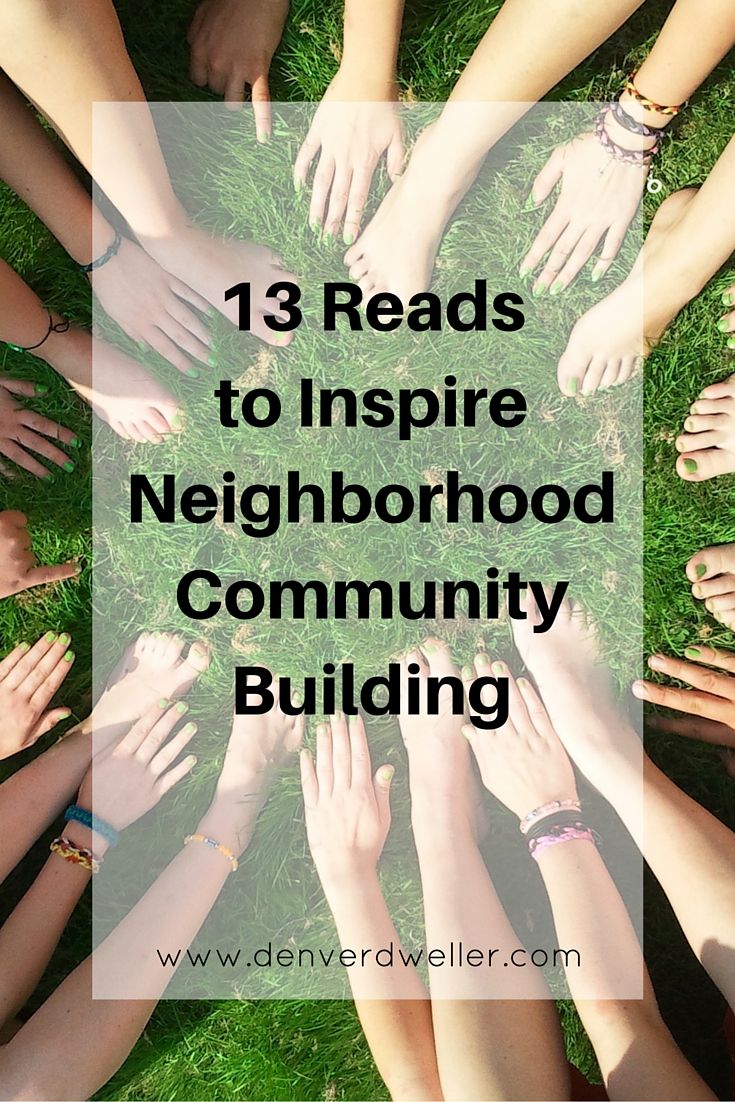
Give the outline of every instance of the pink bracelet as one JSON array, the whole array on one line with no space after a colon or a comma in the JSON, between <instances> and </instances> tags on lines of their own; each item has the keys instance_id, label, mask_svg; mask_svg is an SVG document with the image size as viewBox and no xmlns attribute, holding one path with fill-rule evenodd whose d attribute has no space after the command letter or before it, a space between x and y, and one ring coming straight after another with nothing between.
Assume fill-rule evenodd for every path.
<instances>
[{"instance_id":1,"label":"pink bracelet","mask_svg":"<svg viewBox=\"0 0 735 1102\"><path fill-rule=\"evenodd\" d=\"M580 825L580 827L567 827L557 834L544 835L531 841L529 845L529 852L536 862L540 854L555 845L575 840L584 840L595 844L595 838L593 833L590 829Z\"/></svg>"},{"instance_id":2,"label":"pink bracelet","mask_svg":"<svg viewBox=\"0 0 735 1102\"><path fill-rule=\"evenodd\" d=\"M560 811L566 811L581 812L581 803L577 800L567 799L565 800L556 800L541 806L531 811L520 821L519 828L522 834L526 834L535 823L547 817Z\"/></svg>"}]
</instances>

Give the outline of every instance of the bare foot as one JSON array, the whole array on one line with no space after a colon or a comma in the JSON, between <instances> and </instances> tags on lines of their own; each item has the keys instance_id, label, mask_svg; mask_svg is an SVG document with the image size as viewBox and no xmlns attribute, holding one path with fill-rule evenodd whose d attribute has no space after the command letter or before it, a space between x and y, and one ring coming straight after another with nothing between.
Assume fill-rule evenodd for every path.
<instances>
[{"instance_id":1,"label":"bare foot","mask_svg":"<svg viewBox=\"0 0 735 1102\"><path fill-rule=\"evenodd\" d=\"M608 296L582 316L573 329L566 348L558 364L557 375L560 390L570 396L579 393L586 395L627 381L679 312L701 289L704 284L691 283L691 272L681 270L687 259L673 254L669 234L679 223L696 193L696 189L684 189L669 196L657 211L642 250L628 278Z\"/></svg>"},{"instance_id":2,"label":"bare foot","mask_svg":"<svg viewBox=\"0 0 735 1102\"><path fill-rule=\"evenodd\" d=\"M680 454L676 462L677 472L684 480L698 482L725 474L735 473L735 374L728 379L705 388L691 407L689 416L684 423L685 432L676 439L676 447Z\"/></svg>"},{"instance_id":3,"label":"bare foot","mask_svg":"<svg viewBox=\"0 0 735 1102\"><path fill-rule=\"evenodd\" d=\"M273 332L264 322L265 314L287 317L280 310L278 300L265 294L272 284L283 281L296 282L295 276L284 270L278 257L267 246L231 239L219 239L195 227L190 226L178 232L174 238L146 241L144 247L164 269L184 282L237 326L239 318L239 303L235 297L225 303L224 292L232 286L245 282L250 284L251 308L251 332L265 343L283 347L291 342L294 334Z\"/></svg>"},{"instance_id":4,"label":"bare foot","mask_svg":"<svg viewBox=\"0 0 735 1102\"><path fill-rule=\"evenodd\" d=\"M529 682L519 678L517 684L504 663L494 663L494 672L508 679L508 721L498 730L483 731L468 725L462 728L476 758L485 787L520 819L542 806L556 800L577 800L577 792L573 769L566 752L549 719L547 712ZM476 677L486 674L486 656L480 653L475 659ZM474 676L467 679L468 686L475 680Z\"/></svg>"},{"instance_id":5,"label":"bare foot","mask_svg":"<svg viewBox=\"0 0 735 1102\"><path fill-rule=\"evenodd\" d=\"M735 631L735 543L705 548L693 556L686 567L687 576L692 583L692 594L696 599L704 601L706 607L718 621Z\"/></svg>"},{"instance_id":6,"label":"bare foot","mask_svg":"<svg viewBox=\"0 0 735 1102\"><path fill-rule=\"evenodd\" d=\"M533 626L541 621L535 599L529 595L526 602L527 619L513 621L513 635L519 652L535 681L552 724L568 753L585 776L599 791L604 792L614 762L622 756L634 761L640 753L640 741L621 716L614 701L613 684L608 667L601 661L596 627L581 606L564 601L552 627L544 634L533 633Z\"/></svg>"},{"instance_id":7,"label":"bare foot","mask_svg":"<svg viewBox=\"0 0 735 1102\"><path fill-rule=\"evenodd\" d=\"M84 726L93 731L95 754L126 730L158 701L165 703L181 697L187 693L196 679L208 668L210 660L207 643L200 641L188 647L188 652L184 658L185 642L177 635L156 632L141 634L126 650L110 676L106 687Z\"/></svg>"},{"instance_id":8,"label":"bare foot","mask_svg":"<svg viewBox=\"0 0 735 1102\"><path fill-rule=\"evenodd\" d=\"M731 310L718 321L718 328L720 332L727 335L727 347L732 349L735 348L735 309L729 309ZM724 292L722 296L722 301L723 305L730 308L735 307L735 284Z\"/></svg>"},{"instance_id":9,"label":"bare foot","mask_svg":"<svg viewBox=\"0 0 735 1102\"><path fill-rule=\"evenodd\" d=\"M263 716L235 716L225 758L212 803L199 826L201 832L225 845L238 855L244 851L250 840L258 816L267 799L280 766L300 749L304 731L304 716L287 716L276 706Z\"/></svg>"},{"instance_id":10,"label":"bare foot","mask_svg":"<svg viewBox=\"0 0 735 1102\"><path fill-rule=\"evenodd\" d=\"M430 286L436 255L451 215L474 180L475 174L453 182L451 190L436 186L437 175L431 160L436 155L432 148L433 127L428 127L417 141L405 172L392 186L373 218L344 258L350 277L362 289L365 296L385 292L395 293L405 306L413 295L425 292Z\"/></svg>"},{"instance_id":11,"label":"bare foot","mask_svg":"<svg viewBox=\"0 0 735 1102\"><path fill-rule=\"evenodd\" d=\"M95 339L86 331L73 327L67 333L53 333L39 352L50 366L59 372L104 421L122 438L142 443L160 443L167 434L179 431L180 406L174 396L139 364L106 342Z\"/></svg>"},{"instance_id":12,"label":"bare foot","mask_svg":"<svg viewBox=\"0 0 735 1102\"><path fill-rule=\"evenodd\" d=\"M460 674L453 661L448 647L441 641L429 639L418 649L412 651L400 662L402 674L400 728L409 759L409 773L414 821L420 822L442 810L449 810L456 820L463 820L476 840L480 840L488 828L481 793L473 770L468 745L461 732L466 720L462 703L457 710L450 688L441 688L438 713L429 713L427 697L427 678L454 677L461 684ZM420 694L419 714L409 715L407 711L407 684L410 676L415 681L416 671L411 666L418 666Z\"/></svg>"}]
</instances>

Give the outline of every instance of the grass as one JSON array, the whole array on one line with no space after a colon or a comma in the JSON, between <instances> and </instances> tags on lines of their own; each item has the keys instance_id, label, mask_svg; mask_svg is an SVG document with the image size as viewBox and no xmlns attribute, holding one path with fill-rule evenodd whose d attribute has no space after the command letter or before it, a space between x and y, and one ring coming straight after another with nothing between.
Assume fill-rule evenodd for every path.
<instances>
[{"instance_id":1,"label":"grass","mask_svg":"<svg viewBox=\"0 0 735 1102\"><path fill-rule=\"evenodd\" d=\"M385 1098L348 1002L164 1002L125 1066L100 1094L107 1099ZM735 540L731 480L703 486L684 485L673 472L673 439L700 388L731 373L732 359L713 323L720 313L719 295L734 277L724 271L698 301L685 310L647 364L645 390L645 650L678 653L697 638L728 647L730 636L691 601L683 572L686 559L701 546ZM22 507L30 517L38 557L49 562L80 555L86 564L79 582L48 591L34 591L0 606L0 628L6 648L49 627L72 631L77 658L64 699L80 715L88 707L91 691L91 496L89 451L82 449L75 472L47 487L21 478L2 487L2 507ZM685 944L657 886L646 883L646 952L667 1020L689 1056L713 1085L723 1090L725 1067L719 1029L723 1006ZM417 100L443 100L497 6L466 5L460 16L429 0L410 5L400 60L403 89ZM46 300L82 322L90 321L91 308L84 279L14 197L0 192L3 253ZM340 5L298 0L274 68L273 93L278 100L318 99L333 72L340 33ZM187 52L183 37L189 7L167 0L141 17L130 0L119 5L131 52L151 99L200 99L186 79ZM698 96L656 168L665 192L702 181L729 137L734 81L724 65ZM555 92L559 99L603 97L639 59L668 8L652 0L634 20ZM649 742L657 761L698 800L732 822L730 784L712 750L652 735ZM267 209L248 188L250 150L229 142L226 159L213 181L223 216L234 229L265 237ZM239 655L255 653L282 669L307 647L318 657L349 651L352 641L287 624L277 641L267 625L239 638ZM86 411L39 362L7 351L4 366L12 374L36 378L51 387L42 407L88 441L92 432ZM293 239L293 219L276 220L274 244L294 259L296 271L329 271L335 256L306 237ZM90 908L85 900L71 924L34 1005L88 949ZM584 409L568 402L561 417L570 434L613 407L618 424L637 406L633 388ZM125 605L135 576L132 548L122 549L114 563L124 582L112 621L134 631L138 619ZM595 1071L589 1045L573 1012L563 1010L569 1055L584 1071ZM230 439L194 425L191 450L205 451L213 471L222 470ZM255 461L270 471L283 464L283 439L277 432L247 446ZM531 332L528 369L554 411L562 407L539 361L543 347ZM400 640L379 638L377 631L362 636L356 663L373 667ZM288 375L328 363L327 351L312 339L289 362ZM469 534L459 544L459 569L474 577L485 557L475 535ZM621 678L632 646L638 648L635 624L614 626ZM212 698L229 699L232 685L225 663L216 663L208 681ZM9 885L5 907L18 897L41 859L42 845ZM354 575L361 575L378 552L352 541L346 549ZM324 538L298 545L312 567L323 568L329 549ZM537 540L529 536L521 555L531 576L543 576ZM226 537L218 533L207 544L207 553L234 570ZM441 278L451 279L451 263L464 241L461 229L447 241ZM404 461L404 470L435 458L435 436ZM278 536L268 548L283 574L293 550ZM406 551L404 542L380 548L381 561L395 568ZM187 457L176 452L163 459L136 456L136 467L185 463ZM369 359L353 355L351 384L360 388ZM309 440L295 438L288 459L297 456L308 465ZM420 553L433 555L449 577L445 546L438 544ZM587 600L606 601L590 567ZM519 185L537 159L532 151L517 164ZM337 433L329 444L338 467L347 441ZM392 903L406 915L399 879L392 879ZM224 333L217 343L222 363L236 348ZM267 811L274 826L293 786ZM166 547L174 563L187 549L175 540ZM472 644L472 631L453 640L461 651ZM388 748L390 731L379 724L379 741ZM288 385L276 364L271 382ZM161 605L159 627L168 622L169 607ZM276 159L281 155L275 142L264 155ZM646 200L646 215L650 217L656 200ZM603 603L595 609L605 617L611 609ZM300 557L294 577L305 574ZM263 862L279 859L277 847Z\"/></svg>"}]
</instances>

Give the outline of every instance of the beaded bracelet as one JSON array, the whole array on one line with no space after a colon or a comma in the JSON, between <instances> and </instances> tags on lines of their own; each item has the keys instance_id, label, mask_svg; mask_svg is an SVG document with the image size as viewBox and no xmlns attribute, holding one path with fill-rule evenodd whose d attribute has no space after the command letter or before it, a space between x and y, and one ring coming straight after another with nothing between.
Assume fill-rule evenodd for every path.
<instances>
[{"instance_id":1,"label":"beaded bracelet","mask_svg":"<svg viewBox=\"0 0 735 1102\"><path fill-rule=\"evenodd\" d=\"M541 853L555 845L577 840L583 840L596 844L594 832L583 823L580 822L574 825L564 827L529 841L529 853L536 861Z\"/></svg>"},{"instance_id":2,"label":"beaded bracelet","mask_svg":"<svg viewBox=\"0 0 735 1102\"><path fill-rule=\"evenodd\" d=\"M607 108L603 108L596 117L594 130L596 137L605 150L614 158L622 162L648 168L654 157L659 151L661 144L657 141L651 148L640 150L631 150L621 146L611 138L605 127L605 121L607 114Z\"/></svg>"},{"instance_id":3,"label":"beaded bracelet","mask_svg":"<svg viewBox=\"0 0 735 1102\"><path fill-rule=\"evenodd\" d=\"M630 76L626 82L624 90L642 107L646 110L664 115L675 116L686 106L686 102L676 105L662 105L655 102L642 95L638 90L635 84L638 73L637 71Z\"/></svg>"},{"instance_id":4,"label":"beaded bracelet","mask_svg":"<svg viewBox=\"0 0 735 1102\"><path fill-rule=\"evenodd\" d=\"M94 875L100 871L102 860L96 858L91 850L76 845L66 838L61 836L52 841L49 851L69 863L80 866Z\"/></svg>"},{"instance_id":5,"label":"beaded bracelet","mask_svg":"<svg viewBox=\"0 0 735 1102\"><path fill-rule=\"evenodd\" d=\"M43 345L52 333L64 333L68 331L70 327L70 320L64 319L55 323L51 312L47 310L48 318L48 326L45 334L40 341L30 346L19 346L10 342L5 342L9 348L17 352L28 352L33 351Z\"/></svg>"},{"instance_id":6,"label":"beaded bracelet","mask_svg":"<svg viewBox=\"0 0 735 1102\"><path fill-rule=\"evenodd\" d=\"M579 814L581 811L581 805L579 801L574 799L567 799L563 800L555 800L541 806L531 811L520 821L519 828L522 834L527 834L531 827L536 823L547 817L560 811L571 811Z\"/></svg>"},{"instance_id":7,"label":"beaded bracelet","mask_svg":"<svg viewBox=\"0 0 735 1102\"><path fill-rule=\"evenodd\" d=\"M102 267L118 253L122 243L122 237L119 231L115 230L115 235L112 243L101 256L87 264L79 264L78 266L83 272L88 274Z\"/></svg>"},{"instance_id":8,"label":"beaded bracelet","mask_svg":"<svg viewBox=\"0 0 735 1102\"><path fill-rule=\"evenodd\" d=\"M76 822L88 828L108 843L109 846L114 847L118 844L120 836L119 832L107 822L101 819L88 810L77 805L71 805L65 812L64 819L68 822Z\"/></svg>"},{"instance_id":9,"label":"beaded bracelet","mask_svg":"<svg viewBox=\"0 0 735 1102\"><path fill-rule=\"evenodd\" d=\"M239 863L237 857L229 848L213 839L201 834L195 834L184 837L184 845L186 846L192 843L198 843L218 852L230 862L232 872L238 871Z\"/></svg>"}]
</instances>

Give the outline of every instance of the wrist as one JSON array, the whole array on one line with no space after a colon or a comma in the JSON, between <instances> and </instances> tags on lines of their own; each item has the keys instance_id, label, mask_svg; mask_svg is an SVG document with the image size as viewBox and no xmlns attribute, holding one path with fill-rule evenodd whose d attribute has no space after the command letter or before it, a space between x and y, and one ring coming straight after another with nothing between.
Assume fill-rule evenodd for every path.
<instances>
[{"instance_id":1,"label":"wrist","mask_svg":"<svg viewBox=\"0 0 735 1102\"><path fill-rule=\"evenodd\" d=\"M317 870L324 893L330 905L339 903L345 899L352 901L371 895L379 882L377 871L377 862L373 860L364 860L348 859L338 862L319 860L315 861Z\"/></svg>"},{"instance_id":2,"label":"wrist","mask_svg":"<svg viewBox=\"0 0 735 1102\"><path fill-rule=\"evenodd\" d=\"M379 61L357 50L354 55L346 49L334 82L340 92L346 92L345 99L356 102L397 101L398 92L394 65Z\"/></svg>"}]
</instances>

